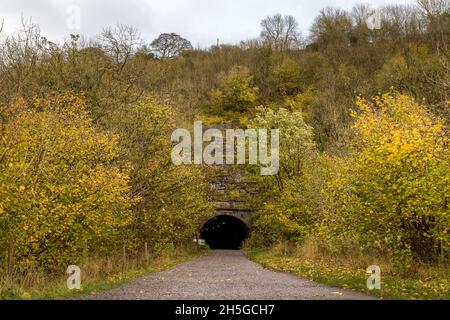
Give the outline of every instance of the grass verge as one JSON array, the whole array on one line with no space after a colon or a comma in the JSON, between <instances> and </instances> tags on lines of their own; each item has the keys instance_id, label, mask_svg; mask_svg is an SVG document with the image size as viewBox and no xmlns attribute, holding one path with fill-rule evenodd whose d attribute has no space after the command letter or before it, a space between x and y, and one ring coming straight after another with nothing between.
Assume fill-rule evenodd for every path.
<instances>
[{"instance_id":1,"label":"grass verge","mask_svg":"<svg viewBox=\"0 0 450 320\"><path fill-rule=\"evenodd\" d=\"M63 274L59 276L55 276L41 275L40 280L35 282L30 286L23 286L17 281L7 285L0 285L0 299L13 300L59 300L86 295L94 295L100 292L110 290L116 288L140 277L156 272L162 271L183 262L187 261L204 254L204 250L192 248L183 248L162 254L154 258L146 265L141 262L131 261L123 272L119 266L119 263L113 262L111 267L106 270L101 271L105 263L98 260L91 260L80 266L82 271L82 281L80 290L68 290L66 283L68 275Z\"/></svg>"},{"instance_id":2,"label":"grass verge","mask_svg":"<svg viewBox=\"0 0 450 320\"><path fill-rule=\"evenodd\" d=\"M367 286L367 278L366 269L370 264L365 267L351 261L324 256L313 258L301 256L296 252L281 252L275 248L247 248L246 252L249 258L267 268L273 270L291 273L311 280L320 283L334 287L353 290L369 294L387 300L446 300L450 299L450 271L448 267L426 266L422 266L413 274L409 276L399 275L394 273L387 268L385 262L379 264L382 270L381 285L381 290L368 291ZM387 273L382 271L387 269ZM375 260L373 264L377 264Z\"/></svg>"}]
</instances>

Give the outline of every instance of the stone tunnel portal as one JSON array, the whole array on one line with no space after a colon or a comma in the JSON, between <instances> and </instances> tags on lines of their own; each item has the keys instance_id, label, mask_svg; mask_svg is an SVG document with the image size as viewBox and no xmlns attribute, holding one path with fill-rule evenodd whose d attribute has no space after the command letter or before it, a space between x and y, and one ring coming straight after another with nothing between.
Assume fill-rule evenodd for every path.
<instances>
[{"instance_id":1,"label":"stone tunnel portal","mask_svg":"<svg viewBox=\"0 0 450 320\"><path fill-rule=\"evenodd\" d=\"M200 232L201 238L205 240L208 245L213 249L238 250L249 235L249 228L245 222L235 217L227 215L219 215L207 221L202 228Z\"/></svg>"}]
</instances>

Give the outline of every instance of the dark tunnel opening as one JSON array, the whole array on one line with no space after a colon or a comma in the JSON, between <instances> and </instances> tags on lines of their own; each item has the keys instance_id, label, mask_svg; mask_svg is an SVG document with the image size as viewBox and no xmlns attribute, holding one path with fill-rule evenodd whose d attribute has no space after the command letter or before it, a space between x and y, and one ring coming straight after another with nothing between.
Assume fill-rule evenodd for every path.
<instances>
[{"instance_id":1,"label":"dark tunnel opening","mask_svg":"<svg viewBox=\"0 0 450 320\"><path fill-rule=\"evenodd\" d=\"M205 223L201 230L201 238L205 240L208 245L213 249L238 250L249 235L249 230L246 224L239 219L231 216L223 215L217 216Z\"/></svg>"}]
</instances>

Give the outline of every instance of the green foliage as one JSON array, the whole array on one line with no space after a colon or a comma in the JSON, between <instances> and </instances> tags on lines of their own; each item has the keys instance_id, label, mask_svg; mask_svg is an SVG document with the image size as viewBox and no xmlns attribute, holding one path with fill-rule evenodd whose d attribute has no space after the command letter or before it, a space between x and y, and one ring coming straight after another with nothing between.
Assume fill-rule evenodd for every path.
<instances>
[{"instance_id":1,"label":"green foliage","mask_svg":"<svg viewBox=\"0 0 450 320\"><path fill-rule=\"evenodd\" d=\"M257 109L258 113L251 123L249 127L257 129L263 128L280 130L280 141L282 141L279 153L279 159L281 166L279 172L275 177L276 181L271 181L272 189L274 183L278 186L279 190L283 190L286 181L298 175L302 168L309 159L315 148L315 144L313 140L313 128L309 126L304 122L302 114L298 112L291 112L286 109L282 108L276 111L263 107Z\"/></svg>"},{"instance_id":2,"label":"green foliage","mask_svg":"<svg viewBox=\"0 0 450 320\"><path fill-rule=\"evenodd\" d=\"M23 294L24 294L20 287L19 287L16 285L13 285L9 286L1 288L0 293L0 300L18 300L23 299Z\"/></svg>"},{"instance_id":3,"label":"green foliage","mask_svg":"<svg viewBox=\"0 0 450 320\"><path fill-rule=\"evenodd\" d=\"M0 272L15 267L55 268L88 255L109 254L124 243L129 251L136 251L147 241L151 251L160 252L192 240L202 216L211 214L207 187L208 171L202 167L174 167L170 160L170 134L174 128L204 117L212 124L240 121L243 127L281 128L282 143L280 173L274 177L251 176L262 192L252 199L257 210L253 238L265 243L283 238L301 242L311 234L316 235L321 247L335 254L364 250L376 250L408 266L414 256L425 260L448 259L449 242L448 199L448 129L450 92L449 17L448 1L421 1L417 7L391 6L382 8L381 29L371 30L366 23L371 9L361 5L350 11L324 8L315 20L307 46L303 47L294 17L277 15L263 20L262 38L235 45L223 45L205 50L191 49L186 40L179 38L159 46L161 59L157 59L142 42L136 29L126 26L105 29L97 43L83 43L79 35L72 35L70 41L59 46L42 36L37 26L25 24L23 30L0 39ZM392 87L416 100L397 94L369 100ZM255 107L260 104L272 107L258 111Z\"/></svg>"},{"instance_id":4,"label":"green foliage","mask_svg":"<svg viewBox=\"0 0 450 320\"><path fill-rule=\"evenodd\" d=\"M283 95L291 96L297 94L301 89L301 72L300 67L298 63L291 59L286 59L274 70L274 74L278 87L279 92Z\"/></svg>"},{"instance_id":5,"label":"green foliage","mask_svg":"<svg viewBox=\"0 0 450 320\"><path fill-rule=\"evenodd\" d=\"M245 111L251 107L254 107L257 102L259 89L253 84L253 78L247 68L239 66L233 68L227 73L222 75L219 81L220 85L219 89L212 91L212 97L213 103L219 110L232 111Z\"/></svg>"},{"instance_id":6,"label":"green foliage","mask_svg":"<svg viewBox=\"0 0 450 320\"><path fill-rule=\"evenodd\" d=\"M121 106L117 108L102 120L107 128L120 136L119 142L122 147L122 157L131 164L132 168L130 175L133 194L138 195L141 200L136 204L133 231L138 246L147 241L154 251L159 252L174 245L179 245L191 241L196 234L201 217L209 216L211 212L211 206L208 202L207 190L208 186L202 168L192 167L177 167L173 165L170 155L172 146L170 137L175 127L173 108L169 102L159 99L153 95L149 95L132 104Z\"/></svg>"},{"instance_id":7,"label":"green foliage","mask_svg":"<svg viewBox=\"0 0 450 320\"><path fill-rule=\"evenodd\" d=\"M297 207L292 197L297 191L291 190L292 180L303 180L305 167L315 158L315 144L313 140L313 129L305 123L300 112L291 112L282 108L276 111L262 107L254 120L250 123L250 128L276 128L280 130L280 139L281 143L279 155L281 167L277 175L270 178L254 177L260 186L260 198L266 198L268 202L255 214L254 235L265 243L273 241L280 236L292 239L300 236L303 232L302 228L309 223L308 212L301 216L296 214L302 209ZM260 208L260 199L254 204Z\"/></svg>"},{"instance_id":8,"label":"green foliage","mask_svg":"<svg viewBox=\"0 0 450 320\"><path fill-rule=\"evenodd\" d=\"M118 136L102 132L95 128L87 115L85 101L68 94L64 94L36 100L33 106L26 106L19 101L13 107L13 116L3 129L0 147L1 160L0 181L0 250L3 260L7 258L17 266L26 268L32 266L54 268L80 258L87 249L104 254L122 242L121 231L132 222L131 207L133 201L128 183L129 165L118 160ZM9 256L3 256L7 251Z\"/></svg>"},{"instance_id":9,"label":"green foliage","mask_svg":"<svg viewBox=\"0 0 450 320\"><path fill-rule=\"evenodd\" d=\"M409 45L403 54L392 57L382 68L376 75L379 90L383 92L388 90L393 86L402 92L407 93L413 96L419 101L423 100L430 106L433 112L449 120L448 102L450 99L450 75L447 67L450 62L450 53L442 54L434 54L424 45Z\"/></svg>"},{"instance_id":10,"label":"green foliage","mask_svg":"<svg viewBox=\"0 0 450 320\"><path fill-rule=\"evenodd\" d=\"M0 87L0 165L2 169L0 173L0 270L11 272L23 268L54 269L93 255L110 255L125 244L128 251L135 252L147 241L149 250L158 253L165 249L191 241L197 230L200 216L209 216L211 208L208 201L204 168L174 168L170 158L170 135L179 119L190 120L193 108L187 97L195 90L172 90L181 68L190 68L190 61L182 56L169 61L158 61L144 48L137 48L139 37L135 29L122 25L104 30L98 43L86 45L81 42L79 36L73 35L70 41L60 46L42 37L37 26L25 25L23 31L0 39L0 74L3 81ZM79 96L72 94L53 94L53 92L80 92Z\"/></svg>"},{"instance_id":11,"label":"green foliage","mask_svg":"<svg viewBox=\"0 0 450 320\"><path fill-rule=\"evenodd\" d=\"M411 266L412 258L428 261L444 260L448 258L450 229L448 201L450 176L448 170L450 157L445 125L441 119L431 114L410 97L395 93L376 98L371 102L359 98L349 155L340 157L324 154L306 153L306 161L296 158L300 153L299 149L288 155L285 164L302 163L289 175L285 175L282 191L270 191L272 195L256 215L254 242L267 244L282 239L300 242L314 234L322 247L336 254L343 254L347 252L371 251L395 259L399 268ZM305 138L292 139L297 136L288 130L285 134L291 138L286 148L293 150L289 143L301 145ZM309 144L301 148L307 151Z\"/></svg>"},{"instance_id":12,"label":"green foliage","mask_svg":"<svg viewBox=\"0 0 450 320\"><path fill-rule=\"evenodd\" d=\"M450 296L450 283L448 275L448 269L444 266L435 266L423 265L415 271L402 276L395 273L386 262L376 256L372 256L340 257L333 255L324 255L313 251L307 252L312 248L302 247L292 249L287 252L280 252L278 245L267 249L254 249L248 250L248 254L251 259L269 269L282 272L287 272L336 288L350 289L387 300L448 300ZM381 290L368 291L367 286L367 275L366 270L367 266L375 262L382 267L382 283ZM340 296L340 290L336 290L335 295Z\"/></svg>"}]
</instances>

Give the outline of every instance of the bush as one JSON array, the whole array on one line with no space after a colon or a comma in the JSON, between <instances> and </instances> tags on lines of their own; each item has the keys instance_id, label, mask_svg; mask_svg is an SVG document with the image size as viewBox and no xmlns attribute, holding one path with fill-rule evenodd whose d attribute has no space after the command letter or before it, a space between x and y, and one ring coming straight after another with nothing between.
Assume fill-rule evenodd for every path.
<instances>
[{"instance_id":1,"label":"bush","mask_svg":"<svg viewBox=\"0 0 450 320\"><path fill-rule=\"evenodd\" d=\"M344 206L349 215L342 222L349 227L357 229L363 244L394 249L398 251L409 250L417 257L425 259L433 259L450 248L450 238L449 234L450 224L448 212L450 176L450 155L445 127L442 120L432 115L412 99L397 93L376 97L372 103L360 98L357 104L361 112L356 117L355 136L351 144L352 150L348 164L340 179L336 180L336 202L348 200Z\"/></svg>"},{"instance_id":2,"label":"bush","mask_svg":"<svg viewBox=\"0 0 450 320\"><path fill-rule=\"evenodd\" d=\"M121 243L123 235L121 231L131 223L131 206L133 202L128 184L129 167L126 162L118 162L118 137L95 129L86 111L86 104L82 99L70 94L60 94L41 99L37 99L33 105L27 106L20 101L10 108L12 116L4 127L0 143L0 259L21 268L36 267L53 268L79 260L87 252L105 253Z\"/></svg>"},{"instance_id":3,"label":"bush","mask_svg":"<svg viewBox=\"0 0 450 320\"><path fill-rule=\"evenodd\" d=\"M253 84L253 78L248 69L244 67L237 66L233 68L226 74L220 75L220 87L212 92L212 97L213 105L220 111L235 111L239 112L246 111L249 107L254 107L257 102L259 89Z\"/></svg>"},{"instance_id":4,"label":"bush","mask_svg":"<svg viewBox=\"0 0 450 320\"><path fill-rule=\"evenodd\" d=\"M449 220L450 151L448 138L443 120L431 114L411 98L397 93L383 95L370 101L359 98L357 104L359 112L354 114L355 121L349 154L340 157L323 154L317 155L301 142L310 141L288 130L296 127L282 125L288 123L289 114L283 116L284 122L278 123L286 136L284 148L294 153L281 153L283 169L281 175L289 168L294 169L283 176L281 190L269 190L271 195L256 215L253 243L267 244L286 239L300 243L312 235L328 253L343 255L366 251L393 258L399 269L411 264L413 259L432 261L447 259L450 247ZM294 146L302 146L302 152ZM257 123L268 125L269 121ZM270 118L271 111L264 116ZM290 164L301 164L296 167Z\"/></svg>"},{"instance_id":5,"label":"bush","mask_svg":"<svg viewBox=\"0 0 450 320\"><path fill-rule=\"evenodd\" d=\"M119 106L102 120L106 128L120 136L119 143L122 149L121 157L130 163L132 167L130 184L133 194L139 195L139 199L134 208L134 216L132 230L135 244L141 247L145 241L149 244L149 249L157 253L181 244L190 243L196 234L201 218L209 216L213 210L208 200L208 187L203 168L195 166L176 166L172 163L171 156L172 144L170 138L171 134L176 127L174 119L174 110L169 101L161 99L154 95L147 95L135 103Z\"/></svg>"},{"instance_id":6,"label":"bush","mask_svg":"<svg viewBox=\"0 0 450 320\"><path fill-rule=\"evenodd\" d=\"M261 209L255 213L254 234L254 241L259 242L258 238L265 244L272 243L282 239L299 239L312 224L312 217L311 212L303 211L306 205L303 197L308 187L315 188L314 184L308 185L303 179L312 179L306 169L316 156L315 147L313 140L313 129L305 123L300 112L291 112L282 108L276 111L262 107L257 116L250 124L250 128L259 128L280 129L280 139L281 143L279 155L280 159L280 169L277 175L272 177L255 177L260 187L260 198L256 199L255 207L260 207L261 199L266 198L267 202Z\"/></svg>"}]
</instances>

